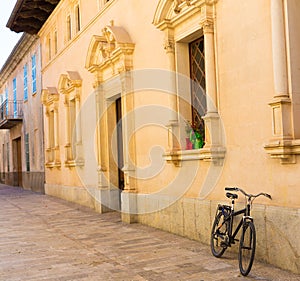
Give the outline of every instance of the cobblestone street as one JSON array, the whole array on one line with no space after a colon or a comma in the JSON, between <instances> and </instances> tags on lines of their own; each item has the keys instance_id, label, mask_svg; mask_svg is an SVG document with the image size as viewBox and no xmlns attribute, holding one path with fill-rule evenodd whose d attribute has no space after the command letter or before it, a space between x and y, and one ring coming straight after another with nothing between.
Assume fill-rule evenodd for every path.
<instances>
[{"instance_id":1,"label":"cobblestone street","mask_svg":"<svg viewBox=\"0 0 300 281\"><path fill-rule=\"evenodd\" d=\"M247 279L239 274L237 258L236 254L225 253L225 258L217 259L211 255L209 246L181 237L139 224L128 225L121 222L119 214L115 213L100 214L88 209L45 195L37 194L17 188L0 185L0 280L6 281L27 280L33 281L40 280L54 281L77 280L182 280L300 280L300 277L256 261Z\"/></svg>"}]
</instances>

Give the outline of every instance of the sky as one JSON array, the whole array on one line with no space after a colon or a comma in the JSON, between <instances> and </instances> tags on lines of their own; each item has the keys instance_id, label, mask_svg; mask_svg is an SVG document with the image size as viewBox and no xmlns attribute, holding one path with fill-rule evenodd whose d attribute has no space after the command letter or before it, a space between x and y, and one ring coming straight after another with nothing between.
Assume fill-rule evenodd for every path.
<instances>
[{"instance_id":1,"label":"sky","mask_svg":"<svg viewBox=\"0 0 300 281\"><path fill-rule=\"evenodd\" d=\"M7 28L6 25L13 9L17 1L18 0L6 0L4 1L2 0L0 6L0 60L0 69L1 69L3 65L21 36L23 34L21 33L16 33Z\"/></svg>"}]
</instances>

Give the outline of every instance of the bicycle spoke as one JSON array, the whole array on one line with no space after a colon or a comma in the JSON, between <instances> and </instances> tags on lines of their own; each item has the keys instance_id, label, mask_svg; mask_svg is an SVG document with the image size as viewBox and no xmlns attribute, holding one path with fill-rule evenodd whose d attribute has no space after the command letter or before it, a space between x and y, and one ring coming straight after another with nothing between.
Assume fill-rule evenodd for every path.
<instances>
[{"instance_id":1,"label":"bicycle spoke","mask_svg":"<svg viewBox=\"0 0 300 281\"><path fill-rule=\"evenodd\" d=\"M243 231L241 236L239 254L239 263L240 271L244 276L248 275L251 269L253 263L255 252L255 247L256 239L255 230L254 226L252 222L247 222L243 227Z\"/></svg>"},{"instance_id":2,"label":"bicycle spoke","mask_svg":"<svg viewBox=\"0 0 300 281\"><path fill-rule=\"evenodd\" d=\"M227 233L227 228L226 223L222 223L224 222L224 217L222 213L218 213L216 217L212 228L211 239L211 248L212 254L216 257L221 257L225 251L227 247L227 246L223 244Z\"/></svg>"}]
</instances>

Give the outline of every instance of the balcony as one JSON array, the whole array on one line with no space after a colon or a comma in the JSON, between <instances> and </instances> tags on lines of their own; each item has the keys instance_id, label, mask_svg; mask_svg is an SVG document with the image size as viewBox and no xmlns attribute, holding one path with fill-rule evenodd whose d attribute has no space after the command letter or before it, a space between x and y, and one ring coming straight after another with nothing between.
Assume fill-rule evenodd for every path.
<instances>
[{"instance_id":1,"label":"balcony","mask_svg":"<svg viewBox=\"0 0 300 281\"><path fill-rule=\"evenodd\" d=\"M0 129L10 129L22 122L23 118L23 101L10 101L6 100L1 104L0 109Z\"/></svg>"}]
</instances>

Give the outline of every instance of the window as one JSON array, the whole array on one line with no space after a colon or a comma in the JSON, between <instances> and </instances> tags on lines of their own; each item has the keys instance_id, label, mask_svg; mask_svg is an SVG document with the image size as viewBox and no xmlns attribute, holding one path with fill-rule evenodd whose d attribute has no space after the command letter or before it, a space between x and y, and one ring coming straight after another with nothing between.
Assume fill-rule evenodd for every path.
<instances>
[{"instance_id":1,"label":"window","mask_svg":"<svg viewBox=\"0 0 300 281\"><path fill-rule=\"evenodd\" d=\"M42 102L45 107L45 114L46 120L45 125L45 139L46 153L45 157L46 162L45 165L47 168L60 167L61 165L60 156L59 133L59 108L58 110L59 96L60 96L55 87L48 87L48 89L42 89ZM32 160L31 163L35 163ZM31 155L33 158L33 153Z\"/></svg>"},{"instance_id":2,"label":"window","mask_svg":"<svg viewBox=\"0 0 300 281\"><path fill-rule=\"evenodd\" d=\"M7 142L6 149L7 156L6 154L7 158L7 172L10 172L10 163L9 158L10 160L9 147L9 142Z\"/></svg>"},{"instance_id":3,"label":"window","mask_svg":"<svg viewBox=\"0 0 300 281\"><path fill-rule=\"evenodd\" d=\"M36 55L33 55L32 58L31 63L32 61L32 92L33 94L36 93Z\"/></svg>"},{"instance_id":4,"label":"window","mask_svg":"<svg viewBox=\"0 0 300 281\"><path fill-rule=\"evenodd\" d=\"M38 168L39 162L38 163L39 157L39 146L40 148L39 143L40 145L39 137L39 133L38 129L34 129L34 137L32 146L33 148L31 152L31 163L37 168ZM32 144L32 141L31 142Z\"/></svg>"},{"instance_id":5,"label":"window","mask_svg":"<svg viewBox=\"0 0 300 281\"><path fill-rule=\"evenodd\" d=\"M30 161L29 146L29 135L27 132L25 135L25 151L26 167L26 171L29 172L30 170Z\"/></svg>"},{"instance_id":6,"label":"window","mask_svg":"<svg viewBox=\"0 0 300 281\"><path fill-rule=\"evenodd\" d=\"M224 146L224 132L221 120L218 111L218 99L217 74L215 60L215 21L216 17L214 7L207 1L198 1L200 5L188 5L189 1L175 1L175 5L166 4L158 7L154 17L153 23L157 28L166 34L164 46L165 48L170 70L187 76L191 78L192 82L182 81L181 77L176 78L172 84L174 89L180 89L175 97L170 99L170 108L175 112L179 111L184 116L183 121L174 116L170 120L170 137L175 124L177 123L180 128L179 132L180 140L180 148L178 149L177 141L169 140L169 150L172 153L167 153L165 159L177 166L182 161L188 161L194 159L213 161L219 164L223 163L226 150ZM202 131L206 149L201 149L201 136L199 136ZM180 150L191 150L191 142L196 151L186 152ZM187 101L178 103L178 95ZM191 130L186 124L192 123L193 127ZM198 130L199 134L194 134L194 129ZM204 136L205 131L211 133L208 135ZM193 138L187 136L188 131ZM176 129L173 134L176 136ZM204 131L204 119L205 121L205 129Z\"/></svg>"},{"instance_id":7,"label":"window","mask_svg":"<svg viewBox=\"0 0 300 281\"><path fill-rule=\"evenodd\" d=\"M80 17L80 10L79 5L76 5L75 10L75 17L76 29L76 33L80 31L81 30Z\"/></svg>"},{"instance_id":8,"label":"window","mask_svg":"<svg viewBox=\"0 0 300 281\"><path fill-rule=\"evenodd\" d=\"M69 14L67 17L67 23L66 21L67 27L67 41L71 40L72 31L71 28L71 18Z\"/></svg>"},{"instance_id":9,"label":"window","mask_svg":"<svg viewBox=\"0 0 300 281\"><path fill-rule=\"evenodd\" d=\"M189 44L190 67L191 89L191 93L192 115L192 123L193 127L200 135L203 141L205 138L205 128L204 121L202 117L206 114L207 108L206 98L205 83L205 65L204 42L204 36L194 41Z\"/></svg>"},{"instance_id":10,"label":"window","mask_svg":"<svg viewBox=\"0 0 300 281\"><path fill-rule=\"evenodd\" d=\"M2 171L0 172L5 172L5 163L6 165L5 158L5 145L3 142L2 147L2 154L3 152L2 157Z\"/></svg>"},{"instance_id":11,"label":"window","mask_svg":"<svg viewBox=\"0 0 300 281\"><path fill-rule=\"evenodd\" d=\"M70 167L83 165L84 162L82 152L82 143L80 113L79 109L80 107L81 83L81 78L78 72L74 71L68 71L68 74L61 74L59 82L59 92L64 95L65 115L65 152L65 166Z\"/></svg>"},{"instance_id":12,"label":"window","mask_svg":"<svg viewBox=\"0 0 300 281\"><path fill-rule=\"evenodd\" d=\"M56 148L55 147L55 134L54 130L55 132L54 123L54 111L50 111L49 118L49 145L50 143L49 147L52 149Z\"/></svg>"},{"instance_id":13,"label":"window","mask_svg":"<svg viewBox=\"0 0 300 281\"><path fill-rule=\"evenodd\" d=\"M23 71L24 85L24 101L27 101L28 99L28 79L27 68L27 64L25 64L24 67Z\"/></svg>"},{"instance_id":14,"label":"window","mask_svg":"<svg viewBox=\"0 0 300 281\"><path fill-rule=\"evenodd\" d=\"M5 99L6 105L5 103L6 111L6 115L8 115L8 88L6 88L5 91Z\"/></svg>"},{"instance_id":15,"label":"window","mask_svg":"<svg viewBox=\"0 0 300 281\"><path fill-rule=\"evenodd\" d=\"M14 117L17 117L18 114L17 109L17 81L15 77L13 80L13 111Z\"/></svg>"},{"instance_id":16,"label":"window","mask_svg":"<svg viewBox=\"0 0 300 281\"><path fill-rule=\"evenodd\" d=\"M55 29L54 36L54 50L55 56L57 54L58 50L58 37L57 32Z\"/></svg>"},{"instance_id":17,"label":"window","mask_svg":"<svg viewBox=\"0 0 300 281\"><path fill-rule=\"evenodd\" d=\"M50 34L47 39L48 54L48 60L50 61L52 57L51 50L51 39Z\"/></svg>"},{"instance_id":18,"label":"window","mask_svg":"<svg viewBox=\"0 0 300 281\"><path fill-rule=\"evenodd\" d=\"M76 120L76 106L75 99L71 99L69 103L69 112L67 113L69 116L69 122L68 127L70 139L70 154L69 159L74 159L76 155L76 145L75 147L76 139L76 134L75 130L76 130L75 126Z\"/></svg>"}]
</instances>

